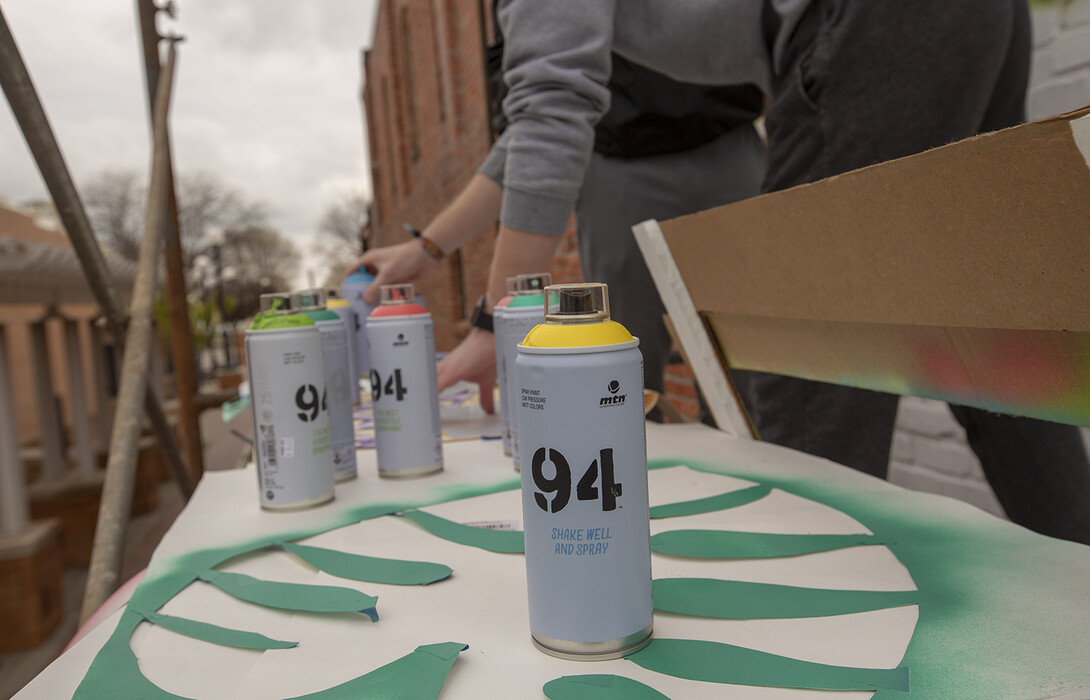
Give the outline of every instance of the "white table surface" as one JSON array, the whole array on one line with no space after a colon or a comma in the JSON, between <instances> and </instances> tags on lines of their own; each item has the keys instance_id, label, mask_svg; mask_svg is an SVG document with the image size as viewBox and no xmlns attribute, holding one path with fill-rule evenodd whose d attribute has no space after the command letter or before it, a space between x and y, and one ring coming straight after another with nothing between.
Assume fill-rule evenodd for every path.
<instances>
[{"instance_id":1,"label":"white table surface","mask_svg":"<svg viewBox=\"0 0 1090 700\"><path fill-rule=\"evenodd\" d=\"M917 606L829 617L780 620L720 620L656 613L655 638L710 639L824 664L882 668L909 665L914 697L1002 698L1090 697L1090 672L1090 548L1038 536L955 500L909 491L808 455L758 442L735 439L700 425L647 427L649 461L679 465L649 471L651 506L703 497L765 481L779 487L760 501L726 511L652 521L651 531L700 528L779 533L868 533L864 520L898 534L901 542L785 558L715 561L653 555L654 577L692 576L855 590L919 590L942 600L924 624ZM521 527L521 507L515 471L496 440L446 443L444 473L404 482L378 479L373 450L359 451L360 479L338 485L334 503L296 513L272 513L259 509L254 469L206 473L192 499L155 552L142 586L184 568L192 552L241 546L280 534L309 544L372 556L440 562L454 569L452 578L424 587L363 583L331 577L276 549L236 558L220 567L264 579L352 587L378 597L379 623L361 616L302 614L269 610L235 600L208 585L191 584L164 604L161 612L301 642L295 649L262 652L229 648L194 640L142 623L129 640L145 676L164 690L194 698L281 698L318 691L350 680L427 644L452 641L469 644L446 679L440 698L536 698L547 681L569 674L617 674L636 679L673 698L867 698L871 692L839 692L739 686L689 681L651 672L625 660L586 663L558 660L535 650L529 641L523 556L489 552L440 540L404 518L385 516L356 523L349 512L364 505L389 502L432 503L422 509L457 522L506 521ZM19 699L71 697L95 657L117 627L121 610L109 616L14 697ZM453 493L492 488L489 495L449 500ZM690 469L686 464L706 466L720 474ZM889 691L879 697L906 697Z\"/></svg>"}]
</instances>

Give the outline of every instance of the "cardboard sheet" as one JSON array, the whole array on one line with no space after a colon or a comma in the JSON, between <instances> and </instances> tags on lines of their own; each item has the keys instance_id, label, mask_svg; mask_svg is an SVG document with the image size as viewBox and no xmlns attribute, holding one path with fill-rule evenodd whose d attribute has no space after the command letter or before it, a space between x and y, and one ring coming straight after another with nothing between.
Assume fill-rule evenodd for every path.
<instances>
[{"instance_id":1,"label":"cardboard sheet","mask_svg":"<svg viewBox=\"0 0 1090 700\"><path fill-rule=\"evenodd\" d=\"M1090 109L989 134L806 185L659 223L695 306L734 367L766 370L887 391L902 391L1075 424L1090 425L1090 295L1086 282L1090 245L1085 223L1090 220ZM1013 379L1014 391L1006 392L1000 386Z\"/></svg>"}]
</instances>

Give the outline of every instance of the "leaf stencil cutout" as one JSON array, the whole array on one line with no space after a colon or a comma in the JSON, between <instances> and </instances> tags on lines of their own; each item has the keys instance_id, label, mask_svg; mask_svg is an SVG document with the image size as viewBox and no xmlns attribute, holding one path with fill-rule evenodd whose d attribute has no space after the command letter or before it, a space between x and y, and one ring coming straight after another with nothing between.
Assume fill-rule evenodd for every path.
<instances>
[{"instance_id":1,"label":"leaf stencil cutout","mask_svg":"<svg viewBox=\"0 0 1090 700\"><path fill-rule=\"evenodd\" d=\"M625 658L648 670L690 680L762 687L780 687L825 690L889 690L909 692L909 668L879 669L835 666L805 661L717 642L694 640L653 638L647 646Z\"/></svg>"},{"instance_id":2,"label":"leaf stencil cutout","mask_svg":"<svg viewBox=\"0 0 1090 700\"><path fill-rule=\"evenodd\" d=\"M543 693L551 700L669 700L668 696L642 683L623 676L600 674L590 674L588 675L566 676L550 681L543 686Z\"/></svg>"},{"instance_id":3,"label":"leaf stencil cutout","mask_svg":"<svg viewBox=\"0 0 1090 700\"><path fill-rule=\"evenodd\" d=\"M650 507L650 519L657 519L693 515L724 510L752 503L768 495L773 487L762 485L757 485L752 487L728 492L714 496L681 502Z\"/></svg>"},{"instance_id":4,"label":"leaf stencil cutout","mask_svg":"<svg viewBox=\"0 0 1090 700\"><path fill-rule=\"evenodd\" d=\"M298 642L293 642L276 640L257 633L231 629L208 623L152 612L135 611L148 622L188 637L220 645L259 650L289 649L298 646Z\"/></svg>"},{"instance_id":5,"label":"leaf stencil cutout","mask_svg":"<svg viewBox=\"0 0 1090 700\"><path fill-rule=\"evenodd\" d=\"M453 573L450 567L435 563L371 557L287 542L282 542L279 546L320 570L333 576L367 582L400 585L427 585L447 578Z\"/></svg>"},{"instance_id":6,"label":"leaf stencil cutout","mask_svg":"<svg viewBox=\"0 0 1090 700\"><path fill-rule=\"evenodd\" d=\"M887 544L873 535L781 534L711 530L675 530L655 534L650 539L652 551L662 554L710 559L737 559L787 557L857 546Z\"/></svg>"},{"instance_id":7,"label":"leaf stencil cutout","mask_svg":"<svg viewBox=\"0 0 1090 700\"><path fill-rule=\"evenodd\" d=\"M457 660L460 652L468 649L468 644L448 642L421 646L409 654L364 675L340 685L323 691L296 697L290 700L357 700L363 698L370 700L436 700L445 682L447 675Z\"/></svg>"},{"instance_id":8,"label":"leaf stencil cutout","mask_svg":"<svg viewBox=\"0 0 1090 700\"><path fill-rule=\"evenodd\" d=\"M449 541L498 553L523 553L525 549L523 531L490 530L461 524L418 510L410 510L402 512L403 516L412 520L432 534Z\"/></svg>"},{"instance_id":9,"label":"leaf stencil cutout","mask_svg":"<svg viewBox=\"0 0 1090 700\"><path fill-rule=\"evenodd\" d=\"M197 578L208 583L237 598L263 606L294 611L315 612L361 612L377 623L378 615L376 608L377 598L349 588L319 585L264 581L242 574L208 570L199 574Z\"/></svg>"},{"instance_id":10,"label":"leaf stencil cutout","mask_svg":"<svg viewBox=\"0 0 1090 700\"><path fill-rule=\"evenodd\" d=\"M920 591L871 591L804 588L774 584L699 578L654 579L652 589L655 609L659 611L711 618L730 619L784 619L832 616L898 607L916 604L920 598Z\"/></svg>"}]
</instances>

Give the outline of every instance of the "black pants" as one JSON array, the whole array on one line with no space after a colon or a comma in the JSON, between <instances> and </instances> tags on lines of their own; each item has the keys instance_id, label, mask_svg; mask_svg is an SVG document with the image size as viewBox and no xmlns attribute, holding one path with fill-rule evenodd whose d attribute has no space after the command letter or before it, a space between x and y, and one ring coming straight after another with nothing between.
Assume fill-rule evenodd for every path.
<instances>
[{"instance_id":1,"label":"black pants","mask_svg":"<svg viewBox=\"0 0 1090 700\"><path fill-rule=\"evenodd\" d=\"M1022 122L1031 48L1029 16L1024 0L815 0L793 35L779 69L766 121L769 137L769 164L763 190L773 192ZM1045 534L1090 544L1090 468L1077 428L1028 419L999 416L978 409L951 406L1010 520ZM880 477L887 475L897 396L768 374L757 374L747 385L747 404L761 438L833 460ZM799 245L806 245L805 232L800 232Z\"/></svg>"}]
</instances>

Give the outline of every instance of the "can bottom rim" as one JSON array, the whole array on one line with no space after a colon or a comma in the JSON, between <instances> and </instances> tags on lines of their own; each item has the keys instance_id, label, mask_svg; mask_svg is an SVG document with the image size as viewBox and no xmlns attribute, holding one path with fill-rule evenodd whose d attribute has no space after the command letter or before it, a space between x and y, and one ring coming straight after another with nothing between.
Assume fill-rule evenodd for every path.
<instances>
[{"instance_id":1,"label":"can bottom rim","mask_svg":"<svg viewBox=\"0 0 1090 700\"><path fill-rule=\"evenodd\" d=\"M652 641L653 623L636 633L619 639L600 642L576 642L554 639L538 634L530 635L535 647L546 654L566 660L583 661L600 661L621 658L640 650Z\"/></svg>"},{"instance_id":2,"label":"can bottom rim","mask_svg":"<svg viewBox=\"0 0 1090 700\"><path fill-rule=\"evenodd\" d=\"M285 512L300 511L328 503L334 500L335 492L332 492L311 498L282 505L261 503L261 508L268 511Z\"/></svg>"},{"instance_id":3,"label":"can bottom rim","mask_svg":"<svg viewBox=\"0 0 1090 700\"><path fill-rule=\"evenodd\" d=\"M381 478L396 479L409 479L427 476L443 471L443 465L440 461L439 463L403 469L385 469L379 468L378 473Z\"/></svg>"}]
</instances>

